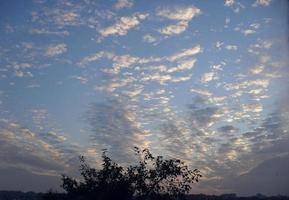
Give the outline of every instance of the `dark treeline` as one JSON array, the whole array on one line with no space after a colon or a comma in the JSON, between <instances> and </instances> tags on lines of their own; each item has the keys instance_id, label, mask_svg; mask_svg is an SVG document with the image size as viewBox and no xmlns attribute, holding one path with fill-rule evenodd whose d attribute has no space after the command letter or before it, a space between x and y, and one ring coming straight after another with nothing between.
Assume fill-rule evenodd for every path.
<instances>
[{"instance_id":1,"label":"dark treeline","mask_svg":"<svg viewBox=\"0 0 289 200\"><path fill-rule=\"evenodd\" d=\"M234 194L226 194L217 196L213 195L197 194L194 194L190 195L185 195L184 198L186 200L289 200L289 197L285 196L268 196L259 195L247 197L239 197ZM42 200L47 198L47 193L24 192L19 191L0 191L0 200ZM66 198L66 194L62 193L53 193L53 198L61 200Z\"/></svg>"}]
</instances>

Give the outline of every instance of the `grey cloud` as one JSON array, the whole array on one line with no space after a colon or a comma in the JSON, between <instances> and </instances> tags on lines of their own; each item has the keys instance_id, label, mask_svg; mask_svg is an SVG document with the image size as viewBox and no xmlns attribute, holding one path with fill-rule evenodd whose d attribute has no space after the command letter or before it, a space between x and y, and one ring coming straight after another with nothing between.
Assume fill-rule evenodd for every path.
<instances>
[{"instance_id":1,"label":"grey cloud","mask_svg":"<svg viewBox=\"0 0 289 200\"><path fill-rule=\"evenodd\" d=\"M49 175L61 174L66 170L68 170L67 165L72 164L72 160L78 156L77 153L79 149L75 148L69 150L69 146L59 146L59 140L58 143L46 141L44 140L44 136L42 137L26 128L22 127L18 124L9 122L1 119L0 124L0 167L4 168L11 167L16 167L20 169L24 169L32 173L38 173ZM78 165L70 167L72 168L68 171L72 171Z\"/></svg>"},{"instance_id":2,"label":"grey cloud","mask_svg":"<svg viewBox=\"0 0 289 200\"><path fill-rule=\"evenodd\" d=\"M216 114L220 111L218 107L210 105L207 105L206 100L200 97L198 97L193 100L193 103L189 104L188 107L189 116L188 120L191 121L193 127L200 127L198 126L206 127L212 122L213 122L219 118L214 114Z\"/></svg>"},{"instance_id":3,"label":"grey cloud","mask_svg":"<svg viewBox=\"0 0 289 200\"><path fill-rule=\"evenodd\" d=\"M94 103L90 105L89 109L86 114L88 122L91 125L92 133L91 137L99 148L108 148L110 152L113 155L119 158L127 158L127 154L132 150L134 146L141 146L141 137L136 136L141 134L136 118L135 112L118 99L108 99L106 102Z\"/></svg>"},{"instance_id":4,"label":"grey cloud","mask_svg":"<svg viewBox=\"0 0 289 200\"><path fill-rule=\"evenodd\" d=\"M11 167L7 168L0 168L0 186L1 190L14 190L29 191L42 192L46 192L50 189L56 190L60 191L60 177L56 176L51 176L34 174L29 171L22 169Z\"/></svg>"},{"instance_id":5,"label":"grey cloud","mask_svg":"<svg viewBox=\"0 0 289 200\"><path fill-rule=\"evenodd\" d=\"M278 194L285 195L289 195L288 187L289 185L289 170L288 172L289 166L289 159L288 155L283 157L278 157L267 160L263 162L249 172L236 178L232 180L233 187L239 194L244 195L253 195L257 193L260 193L268 195L274 195Z\"/></svg>"},{"instance_id":6,"label":"grey cloud","mask_svg":"<svg viewBox=\"0 0 289 200\"><path fill-rule=\"evenodd\" d=\"M231 125L227 125L220 127L217 129L221 132L228 133L235 132L239 131L239 128L237 128Z\"/></svg>"}]
</instances>

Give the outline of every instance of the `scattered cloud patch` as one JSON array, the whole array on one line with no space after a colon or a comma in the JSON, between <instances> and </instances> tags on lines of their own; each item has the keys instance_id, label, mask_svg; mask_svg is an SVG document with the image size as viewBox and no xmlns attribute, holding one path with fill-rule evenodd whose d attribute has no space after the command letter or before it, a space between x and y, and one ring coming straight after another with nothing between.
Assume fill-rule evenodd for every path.
<instances>
[{"instance_id":1,"label":"scattered cloud patch","mask_svg":"<svg viewBox=\"0 0 289 200\"><path fill-rule=\"evenodd\" d=\"M214 72L209 72L204 74L203 73L203 77L202 75L200 82L201 80L201 83L207 83L214 80L217 80L218 78L217 74Z\"/></svg>"},{"instance_id":2,"label":"scattered cloud patch","mask_svg":"<svg viewBox=\"0 0 289 200\"><path fill-rule=\"evenodd\" d=\"M112 35L118 35L122 36L127 34L129 30L135 27L140 24L140 22L147 18L149 14L135 14L135 15L127 17L121 17L115 24L104 29L100 30L100 34L105 37Z\"/></svg>"},{"instance_id":3,"label":"scattered cloud patch","mask_svg":"<svg viewBox=\"0 0 289 200\"><path fill-rule=\"evenodd\" d=\"M118 9L127 8L131 8L133 5L133 1L131 0L118 0L116 4L115 3L115 8Z\"/></svg>"},{"instance_id":4,"label":"scattered cloud patch","mask_svg":"<svg viewBox=\"0 0 289 200\"><path fill-rule=\"evenodd\" d=\"M62 54L66 52L67 50L67 45L63 43L61 44L52 45L48 46L48 47L46 51L46 56L51 57L57 56Z\"/></svg>"},{"instance_id":5,"label":"scattered cloud patch","mask_svg":"<svg viewBox=\"0 0 289 200\"><path fill-rule=\"evenodd\" d=\"M188 25L188 22L186 21L181 21L176 24L172 25L170 25L166 27L159 29L159 32L166 35L170 35L179 34L183 32L187 29Z\"/></svg>"},{"instance_id":6,"label":"scattered cloud patch","mask_svg":"<svg viewBox=\"0 0 289 200\"><path fill-rule=\"evenodd\" d=\"M143 40L148 43L153 43L157 41L157 39L151 35L149 34L147 34L143 36Z\"/></svg>"},{"instance_id":7,"label":"scattered cloud patch","mask_svg":"<svg viewBox=\"0 0 289 200\"><path fill-rule=\"evenodd\" d=\"M193 6L185 8L186 7L177 7L170 9L163 9L158 11L157 14L159 16L172 20L179 21L178 23L159 29L159 32L163 34L170 35L179 34L185 31L188 27L190 21L195 17L201 14L201 10L200 9Z\"/></svg>"},{"instance_id":8,"label":"scattered cloud patch","mask_svg":"<svg viewBox=\"0 0 289 200\"><path fill-rule=\"evenodd\" d=\"M228 50L237 50L238 48L238 46L236 45L227 45L224 47Z\"/></svg>"},{"instance_id":9,"label":"scattered cloud patch","mask_svg":"<svg viewBox=\"0 0 289 200\"><path fill-rule=\"evenodd\" d=\"M235 0L225 0L224 5L229 7L233 5L234 3L235 5Z\"/></svg>"},{"instance_id":10,"label":"scattered cloud patch","mask_svg":"<svg viewBox=\"0 0 289 200\"><path fill-rule=\"evenodd\" d=\"M68 36L69 34L69 32L67 31L51 31L47 29L41 28L42 29L33 28L32 30L31 28L29 32L32 34L47 35L65 36Z\"/></svg>"},{"instance_id":11,"label":"scattered cloud patch","mask_svg":"<svg viewBox=\"0 0 289 200\"><path fill-rule=\"evenodd\" d=\"M203 52L203 47L202 49L200 45L198 45L192 48L186 49L185 49L180 52L175 54L168 58L168 60L173 61L174 61L184 58L190 57Z\"/></svg>"},{"instance_id":12,"label":"scattered cloud patch","mask_svg":"<svg viewBox=\"0 0 289 200\"><path fill-rule=\"evenodd\" d=\"M254 4L252 5L253 7L262 6L269 6L270 5L272 1L270 0L256 0Z\"/></svg>"}]
</instances>

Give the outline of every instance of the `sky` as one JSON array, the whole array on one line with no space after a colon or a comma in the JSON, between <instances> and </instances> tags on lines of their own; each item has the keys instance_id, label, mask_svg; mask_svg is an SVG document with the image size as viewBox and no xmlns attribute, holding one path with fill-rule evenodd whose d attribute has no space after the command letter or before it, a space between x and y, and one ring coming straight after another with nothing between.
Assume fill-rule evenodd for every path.
<instances>
[{"instance_id":1,"label":"sky","mask_svg":"<svg viewBox=\"0 0 289 200\"><path fill-rule=\"evenodd\" d=\"M222 0L206 1L178 0L165 1L143 0L56 0L8 1L0 0L0 190L46 191L50 188L59 189L60 182L59 175L64 173L73 176L78 176L79 155L84 155L92 166L99 167L102 149L106 149L115 161L127 165L134 162L133 147L149 148L153 154L183 160L192 168L199 168L203 175L201 182L193 185L191 193L254 195L258 193L269 195L289 195L289 124L289 105L288 18L288 2L284 0Z\"/></svg>"}]
</instances>

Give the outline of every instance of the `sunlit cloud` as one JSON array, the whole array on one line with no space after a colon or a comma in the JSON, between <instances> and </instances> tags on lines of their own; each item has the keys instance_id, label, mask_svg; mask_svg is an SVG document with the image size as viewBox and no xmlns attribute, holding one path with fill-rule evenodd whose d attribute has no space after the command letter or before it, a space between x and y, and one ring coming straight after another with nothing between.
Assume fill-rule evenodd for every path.
<instances>
[{"instance_id":1,"label":"sunlit cloud","mask_svg":"<svg viewBox=\"0 0 289 200\"><path fill-rule=\"evenodd\" d=\"M127 31L135 27L140 24L141 21L145 20L148 16L148 14L136 14L132 16L122 17L113 25L101 30L100 29L100 34L105 37L111 35L121 35L119 36L125 35L129 32Z\"/></svg>"},{"instance_id":2,"label":"sunlit cloud","mask_svg":"<svg viewBox=\"0 0 289 200\"><path fill-rule=\"evenodd\" d=\"M170 9L162 9L157 12L157 15L168 19L178 21L176 24L170 25L160 29L159 30L160 33L168 35L179 34L183 32L188 28L190 20L191 20L202 13L200 9L193 6L187 8L177 7Z\"/></svg>"}]
</instances>

